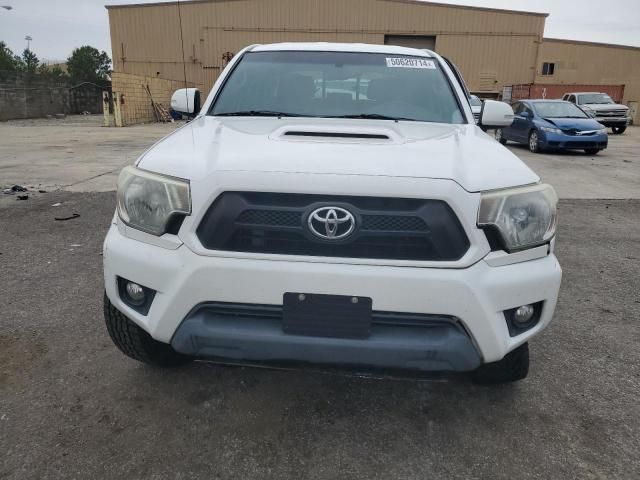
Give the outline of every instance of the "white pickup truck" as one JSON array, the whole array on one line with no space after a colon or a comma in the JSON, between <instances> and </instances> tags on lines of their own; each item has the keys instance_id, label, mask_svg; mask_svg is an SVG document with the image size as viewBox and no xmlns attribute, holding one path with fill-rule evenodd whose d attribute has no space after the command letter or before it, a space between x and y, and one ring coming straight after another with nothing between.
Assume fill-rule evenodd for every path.
<instances>
[{"instance_id":1,"label":"white pickup truck","mask_svg":"<svg viewBox=\"0 0 640 480\"><path fill-rule=\"evenodd\" d=\"M286 364L296 363L346 367L470 372L478 382L512 382L526 377L529 366L528 341L541 332L553 318L562 272L554 254L557 197L554 191L512 153L481 130L509 126L514 116L509 104L485 100L476 126L466 87L455 66L433 52L394 46L354 44L289 43L251 46L238 53L222 73L199 112L194 88L176 92L171 107L196 118L151 147L134 165L124 168L118 180L117 211L104 243L105 319L113 342L130 358L167 367L197 358L236 363Z\"/></svg>"},{"instance_id":2,"label":"white pickup truck","mask_svg":"<svg viewBox=\"0 0 640 480\"><path fill-rule=\"evenodd\" d=\"M607 127L611 127L614 134L621 134L625 131L631 120L628 107L620 104L615 103L611 97L605 93L597 92L575 92L563 94L562 99L575 104L601 124Z\"/></svg>"}]
</instances>

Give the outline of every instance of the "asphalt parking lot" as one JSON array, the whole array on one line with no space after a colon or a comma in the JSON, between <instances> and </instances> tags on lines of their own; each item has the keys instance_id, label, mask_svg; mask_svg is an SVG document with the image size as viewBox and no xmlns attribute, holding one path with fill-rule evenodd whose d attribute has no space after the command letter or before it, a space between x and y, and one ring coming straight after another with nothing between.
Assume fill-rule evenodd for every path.
<instances>
[{"instance_id":1,"label":"asphalt parking lot","mask_svg":"<svg viewBox=\"0 0 640 480\"><path fill-rule=\"evenodd\" d=\"M416 479L437 478L634 479L640 477L640 329L640 127L631 127L623 136L610 136L610 148L594 157L578 153L535 155L518 146L509 147L560 192L561 199L557 254L565 274L554 323L531 344L532 368L528 379L513 386L479 387L460 377L436 381L379 380L301 371L276 371L199 363L166 372L128 360L111 344L102 317L101 244L114 209L116 172L175 125L152 125L115 129L101 129L99 117L73 117L63 121L43 120L0 123L0 185L29 185L29 200L0 194L0 313L0 478L307 479ZM55 221L75 213L81 215L73 220Z\"/></svg>"}]
</instances>

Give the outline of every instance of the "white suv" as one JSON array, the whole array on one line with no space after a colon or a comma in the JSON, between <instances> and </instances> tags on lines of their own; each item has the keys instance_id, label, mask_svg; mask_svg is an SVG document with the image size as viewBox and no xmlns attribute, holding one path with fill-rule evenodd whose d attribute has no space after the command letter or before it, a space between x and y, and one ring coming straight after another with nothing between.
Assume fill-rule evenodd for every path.
<instances>
[{"instance_id":1,"label":"white suv","mask_svg":"<svg viewBox=\"0 0 640 480\"><path fill-rule=\"evenodd\" d=\"M104 244L105 318L113 341L125 354L144 362L170 367L198 357L233 363L318 364L344 367L472 372L478 382L503 382L523 379L529 370L528 340L542 331L553 317L562 273L554 253L557 194L515 156L480 129L510 125L514 113L507 104L485 100L477 127L468 100L468 92L455 67L437 54L409 48L376 45L293 43L249 47L237 54L218 79L200 112L194 112L194 89L180 90L173 98L173 109L196 114L195 119L154 145L133 166L123 169L118 182L117 211Z\"/></svg>"}]
</instances>

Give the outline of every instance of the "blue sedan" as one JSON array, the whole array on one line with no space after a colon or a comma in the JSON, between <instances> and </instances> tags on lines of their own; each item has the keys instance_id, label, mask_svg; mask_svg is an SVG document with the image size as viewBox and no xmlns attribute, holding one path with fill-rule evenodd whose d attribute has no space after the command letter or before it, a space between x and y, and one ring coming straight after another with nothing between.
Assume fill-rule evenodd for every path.
<instances>
[{"instance_id":1,"label":"blue sedan","mask_svg":"<svg viewBox=\"0 0 640 480\"><path fill-rule=\"evenodd\" d=\"M522 100L513 104L514 114L514 120L511 126L496 130L494 138L504 145L509 141L527 144L532 152L541 152L547 149L569 150L578 149L583 150L588 154L593 155L606 148L608 144L608 137L606 128L583 112L580 108L569 102L558 100Z\"/></svg>"}]
</instances>

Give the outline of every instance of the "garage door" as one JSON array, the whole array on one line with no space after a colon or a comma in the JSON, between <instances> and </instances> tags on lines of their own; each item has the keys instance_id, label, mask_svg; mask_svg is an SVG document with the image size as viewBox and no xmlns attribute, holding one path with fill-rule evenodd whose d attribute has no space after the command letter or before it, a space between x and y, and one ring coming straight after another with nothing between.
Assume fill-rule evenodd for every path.
<instances>
[{"instance_id":1,"label":"garage door","mask_svg":"<svg viewBox=\"0 0 640 480\"><path fill-rule=\"evenodd\" d=\"M402 35L385 35L385 45L393 45L402 46L420 49L427 49L435 51L436 41L436 36L424 36Z\"/></svg>"}]
</instances>

